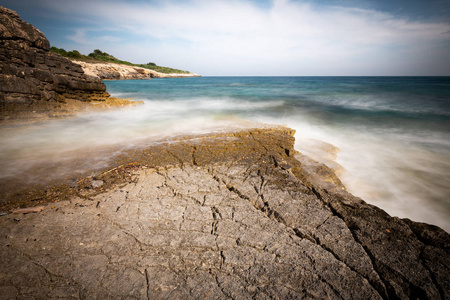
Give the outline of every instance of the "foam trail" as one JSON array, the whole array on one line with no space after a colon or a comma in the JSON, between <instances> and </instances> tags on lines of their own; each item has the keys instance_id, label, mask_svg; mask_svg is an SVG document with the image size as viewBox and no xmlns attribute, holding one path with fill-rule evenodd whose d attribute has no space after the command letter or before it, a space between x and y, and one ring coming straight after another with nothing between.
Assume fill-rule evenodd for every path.
<instances>
[{"instance_id":1,"label":"foam trail","mask_svg":"<svg viewBox=\"0 0 450 300\"><path fill-rule=\"evenodd\" d=\"M124 111L117 111L87 114L71 119L56 120L40 125L25 127L9 128L0 132L0 179L21 176L27 177L30 181L43 182L72 173L76 174L81 173L90 168L95 169L107 166L117 154L134 147L144 147L158 142L168 137L190 134L203 134L228 128L235 129L245 125L236 122L236 118L221 114L220 116L206 113L218 104L214 102L207 105L194 106L188 103L181 107L176 103L169 103L161 101L157 101ZM58 164L57 170L43 178L34 178L24 174L34 168L53 164ZM83 163L67 168L63 167L69 161L82 158ZM247 104L243 103L241 109Z\"/></svg>"},{"instance_id":2,"label":"foam trail","mask_svg":"<svg viewBox=\"0 0 450 300\"><path fill-rule=\"evenodd\" d=\"M450 211L450 206L447 199L450 194L450 163L448 155L428 151L411 143L399 142L395 135L389 137L387 133L379 136L368 132L362 133L339 127L334 128L326 127L295 121L284 120L287 125L297 130L296 137L296 149L334 168L349 192L385 210L392 215L438 225L450 232L450 224L448 216ZM324 152L323 143L315 143L310 140L319 140L331 144L340 150L336 154L335 164Z\"/></svg>"}]
</instances>

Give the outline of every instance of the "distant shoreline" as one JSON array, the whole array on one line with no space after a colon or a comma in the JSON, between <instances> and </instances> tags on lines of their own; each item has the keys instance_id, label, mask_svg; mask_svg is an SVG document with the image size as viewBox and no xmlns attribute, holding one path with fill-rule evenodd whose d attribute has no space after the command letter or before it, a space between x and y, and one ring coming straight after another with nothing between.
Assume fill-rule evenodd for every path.
<instances>
[{"instance_id":1,"label":"distant shoreline","mask_svg":"<svg viewBox=\"0 0 450 300\"><path fill-rule=\"evenodd\" d=\"M86 75L98 78L102 80L115 80L138 79L166 78L179 78L200 77L202 76L194 73L182 74L184 73L162 73L149 69L138 67L109 62L102 63L96 62L87 62L76 60L71 61L81 66L84 71Z\"/></svg>"}]
</instances>

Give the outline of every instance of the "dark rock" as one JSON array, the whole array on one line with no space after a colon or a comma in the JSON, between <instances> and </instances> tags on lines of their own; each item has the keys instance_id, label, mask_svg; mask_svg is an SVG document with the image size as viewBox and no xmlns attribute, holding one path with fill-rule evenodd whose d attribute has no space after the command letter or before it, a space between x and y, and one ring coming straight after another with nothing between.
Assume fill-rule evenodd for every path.
<instances>
[{"instance_id":1,"label":"dark rock","mask_svg":"<svg viewBox=\"0 0 450 300\"><path fill-rule=\"evenodd\" d=\"M9 40L18 42L20 46L24 47L24 44L34 48L46 50L48 51L50 49L50 45L48 41L45 37L43 33L38 30L30 24L22 21L17 13L4 7L0 7L0 35L3 40Z\"/></svg>"},{"instance_id":2,"label":"dark rock","mask_svg":"<svg viewBox=\"0 0 450 300\"><path fill-rule=\"evenodd\" d=\"M99 78L92 77L85 75L83 69L78 65L56 54L48 52L50 45L44 34L33 26L21 20L19 16L13 11L0 6L0 67L1 71L0 78L0 120L25 119L41 119L49 116L68 115L75 113L69 109L60 108L54 109L55 105L48 105L49 102L56 103L64 103L76 101L86 102L93 101L105 101L109 96L105 86ZM40 114L33 114L32 111L40 111Z\"/></svg>"}]
</instances>

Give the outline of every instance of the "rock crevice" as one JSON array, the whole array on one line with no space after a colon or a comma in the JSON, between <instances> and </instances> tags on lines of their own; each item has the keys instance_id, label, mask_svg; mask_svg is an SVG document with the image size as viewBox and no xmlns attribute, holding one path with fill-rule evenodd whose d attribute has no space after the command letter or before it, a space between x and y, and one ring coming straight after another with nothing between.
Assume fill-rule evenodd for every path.
<instances>
[{"instance_id":1,"label":"rock crevice","mask_svg":"<svg viewBox=\"0 0 450 300\"><path fill-rule=\"evenodd\" d=\"M277 127L198 137L170 142L170 151L160 151L168 146L161 145L144 149L129 160L137 163L113 169L95 178L104 182L100 187L87 189L81 180L79 193L83 198L73 196L70 201L58 202L34 217L6 215L0 218L0 235L9 247L2 247L0 256L6 263L0 263L0 289L14 296L26 297L37 290L43 298L52 298L54 286L68 288L67 283L72 281L71 292L83 298L119 297L138 298L210 298L225 299L284 298L397 299L445 299L449 297L447 286L449 275L448 255L449 235L438 228L393 217L338 188L327 189L330 184L308 173L312 166L305 167L289 153L294 153L292 131ZM26 261L36 261L53 275L51 279L30 280L24 283L17 280L26 264L29 279L39 275L42 269ZM11 247L25 254L18 257ZM195 161L191 157L195 146Z\"/></svg>"}]
</instances>

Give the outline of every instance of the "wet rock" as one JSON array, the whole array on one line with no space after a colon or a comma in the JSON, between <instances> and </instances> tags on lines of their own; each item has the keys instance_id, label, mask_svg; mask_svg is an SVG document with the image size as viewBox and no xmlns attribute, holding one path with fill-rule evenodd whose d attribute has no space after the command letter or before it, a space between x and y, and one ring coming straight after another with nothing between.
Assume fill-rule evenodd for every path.
<instances>
[{"instance_id":1,"label":"wet rock","mask_svg":"<svg viewBox=\"0 0 450 300\"><path fill-rule=\"evenodd\" d=\"M92 180L91 182L91 186L94 188L98 188L102 186L103 186L104 182L101 180Z\"/></svg>"}]
</instances>

